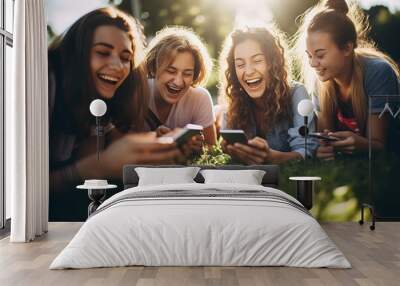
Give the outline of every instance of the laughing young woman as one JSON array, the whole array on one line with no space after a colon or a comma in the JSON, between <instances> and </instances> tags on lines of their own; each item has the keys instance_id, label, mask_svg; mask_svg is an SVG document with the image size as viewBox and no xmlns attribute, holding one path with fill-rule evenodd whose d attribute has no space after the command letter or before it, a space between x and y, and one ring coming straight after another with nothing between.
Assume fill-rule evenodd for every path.
<instances>
[{"instance_id":1,"label":"laughing young woman","mask_svg":"<svg viewBox=\"0 0 400 286\"><path fill-rule=\"evenodd\" d=\"M380 113L384 107L386 97L379 98L370 96L377 95L396 95L400 93L398 85L399 70L394 62L388 56L377 50L371 41L365 35L367 28L365 16L354 1L348 6L345 0L331 0L320 3L304 15L303 24L299 30L295 47L298 57L301 61L301 74L308 89L318 96L320 108L318 119L318 129L341 139L340 141L329 143L321 141L321 145L318 149L317 156L324 159L334 159L337 152L351 154L357 152L366 152L368 148L368 137L371 136L371 147L375 150L390 149L399 148L398 137L396 142L391 138L394 134L392 122L386 115L379 118ZM368 102L370 98L372 115L368 115Z\"/></svg>"},{"instance_id":2,"label":"laughing young woman","mask_svg":"<svg viewBox=\"0 0 400 286\"><path fill-rule=\"evenodd\" d=\"M276 29L259 28L237 29L229 35L224 45L220 58L222 89L220 91L227 101L227 112L223 118L222 129L243 129L250 139L246 145L237 143L233 145L223 142L223 147L225 151L238 160L248 164L281 163L295 159L305 158L305 139L299 135L298 130L303 124L304 120L298 113L297 106L300 101L308 98L305 88L299 84L290 82L290 74L283 46L283 40L279 36ZM312 139L308 141L307 157L311 157L317 146L316 141ZM309 127L312 131L315 122L311 119Z\"/></svg>"},{"instance_id":3,"label":"laughing young woman","mask_svg":"<svg viewBox=\"0 0 400 286\"><path fill-rule=\"evenodd\" d=\"M156 142L155 134L137 135L126 133L143 129L147 100L148 86L142 62L144 57L143 46L143 36L137 23L123 12L113 8L106 8L93 11L83 16L72 25L66 33L56 39L49 48L49 77L50 195L50 220L82 220L86 219L87 194L73 190L86 179L121 179L123 164L165 163L174 163L182 154L173 144L161 144ZM107 104L107 113L102 117L102 122L105 127L105 147L98 162L96 154L95 118L89 113L89 105L95 98L102 98Z\"/></svg>"},{"instance_id":4,"label":"laughing young woman","mask_svg":"<svg viewBox=\"0 0 400 286\"><path fill-rule=\"evenodd\" d=\"M207 80L212 68L212 62L205 46L195 33L183 27L167 27L157 33L154 39L150 42L146 58L149 79L150 91L149 107L151 116L148 122L155 126L150 128L161 126L161 134L175 128L181 128L188 124L197 124L203 127L204 140L206 144L212 145L216 143L216 133L214 123L215 120L212 107L212 100L209 93L205 88L201 87ZM194 150L199 150L202 144L203 136L197 136L192 138L191 147Z\"/></svg>"}]
</instances>

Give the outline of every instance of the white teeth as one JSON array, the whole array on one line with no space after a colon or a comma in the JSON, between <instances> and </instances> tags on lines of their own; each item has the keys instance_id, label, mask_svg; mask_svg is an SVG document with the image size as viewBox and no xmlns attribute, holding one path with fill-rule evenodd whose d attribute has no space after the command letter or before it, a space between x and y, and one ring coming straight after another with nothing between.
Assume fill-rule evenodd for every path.
<instances>
[{"instance_id":1,"label":"white teeth","mask_svg":"<svg viewBox=\"0 0 400 286\"><path fill-rule=\"evenodd\" d=\"M99 77L106 80L116 82L119 80L118 78L102 74L99 74Z\"/></svg>"},{"instance_id":2,"label":"white teeth","mask_svg":"<svg viewBox=\"0 0 400 286\"><path fill-rule=\"evenodd\" d=\"M169 85L168 84L168 88L169 88L175 91L179 91L182 89Z\"/></svg>"},{"instance_id":3,"label":"white teeth","mask_svg":"<svg viewBox=\"0 0 400 286\"><path fill-rule=\"evenodd\" d=\"M246 80L247 83L250 84L255 83L261 80L262 79L257 78L257 79Z\"/></svg>"}]
</instances>

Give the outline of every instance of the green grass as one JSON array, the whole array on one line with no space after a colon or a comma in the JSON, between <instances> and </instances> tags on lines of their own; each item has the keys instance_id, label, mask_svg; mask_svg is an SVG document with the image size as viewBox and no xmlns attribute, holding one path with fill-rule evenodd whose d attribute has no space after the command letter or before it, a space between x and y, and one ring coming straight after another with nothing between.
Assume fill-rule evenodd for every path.
<instances>
[{"instance_id":1,"label":"green grass","mask_svg":"<svg viewBox=\"0 0 400 286\"><path fill-rule=\"evenodd\" d=\"M369 187L369 162L367 156L352 156L350 157L340 157L330 161L323 161L315 159L309 159L306 161L290 161L280 166L280 189L294 196L296 192L296 183L288 179L292 176L319 176L323 180L316 182L314 205L311 211L314 217L320 221L358 221L360 218L360 209L361 203L367 202L375 205L379 216L385 217L390 216L395 216L400 217L400 186L398 178L400 178L400 159L392 156L374 156L372 163L372 179L371 190ZM224 154L219 145L210 149L204 149L202 154L196 158L188 162L188 164L221 166L234 163L228 154Z\"/></svg>"}]
</instances>

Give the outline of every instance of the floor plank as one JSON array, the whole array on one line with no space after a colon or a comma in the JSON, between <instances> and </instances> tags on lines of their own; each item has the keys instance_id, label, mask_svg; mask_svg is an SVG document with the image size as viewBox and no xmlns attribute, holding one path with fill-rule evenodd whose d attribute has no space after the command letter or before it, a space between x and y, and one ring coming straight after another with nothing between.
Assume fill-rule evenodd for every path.
<instances>
[{"instance_id":1,"label":"floor plank","mask_svg":"<svg viewBox=\"0 0 400 286\"><path fill-rule=\"evenodd\" d=\"M68 286L79 285L125 285L148 286L178 286L183 285L206 286L225 285L236 286L293 285L315 286L324 285L384 286L399 285L397 275L400 271L400 222L379 222L375 231L370 231L368 225L360 226L356 223L349 222L345 223L322 223L323 228L343 252L352 264L353 269L315 269L279 267L127 267L75 270L64 270L50 271L48 267L57 254L61 251L80 228L81 223L50 223L48 233L31 243L10 243L8 238L0 240L0 285L4 286L31 285L64 285Z\"/></svg>"}]
</instances>

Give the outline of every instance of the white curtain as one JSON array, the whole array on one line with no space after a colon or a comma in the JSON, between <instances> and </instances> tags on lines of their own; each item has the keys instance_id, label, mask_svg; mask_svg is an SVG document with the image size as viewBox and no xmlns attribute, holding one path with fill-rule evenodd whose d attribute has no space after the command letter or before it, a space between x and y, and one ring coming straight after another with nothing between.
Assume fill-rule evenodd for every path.
<instances>
[{"instance_id":1,"label":"white curtain","mask_svg":"<svg viewBox=\"0 0 400 286\"><path fill-rule=\"evenodd\" d=\"M14 93L6 99L6 187L11 189L11 233L10 242L28 242L48 231L48 189L49 163L48 130L47 53L47 37L46 20L44 6L44 0L20 0L15 2L14 43L13 53L14 58L13 85Z\"/></svg>"}]
</instances>

